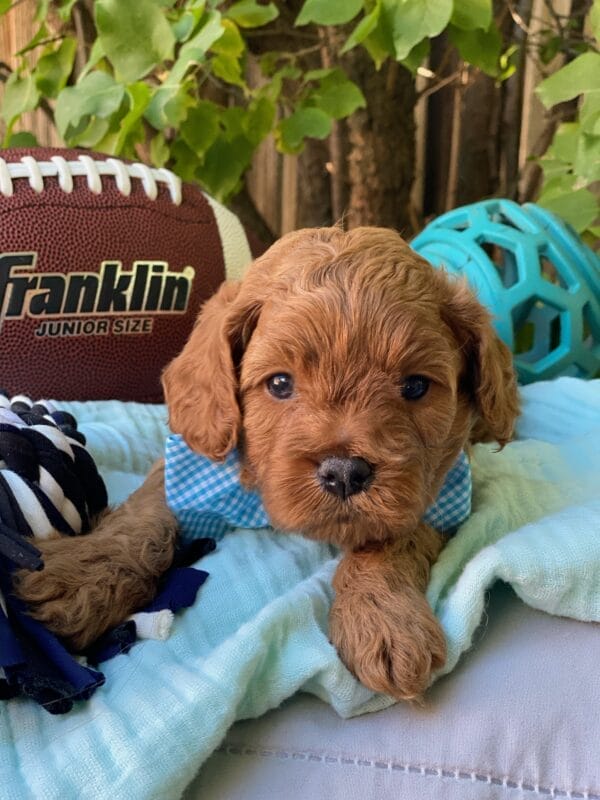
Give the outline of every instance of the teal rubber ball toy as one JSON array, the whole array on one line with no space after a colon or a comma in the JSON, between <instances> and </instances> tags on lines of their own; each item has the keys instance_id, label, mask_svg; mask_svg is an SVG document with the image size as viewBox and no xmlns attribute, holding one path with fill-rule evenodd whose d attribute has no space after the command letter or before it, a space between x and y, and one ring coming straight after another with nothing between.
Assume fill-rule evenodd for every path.
<instances>
[{"instance_id":1,"label":"teal rubber ball toy","mask_svg":"<svg viewBox=\"0 0 600 800\"><path fill-rule=\"evenodd\" d=\"M410 243L413 249L432 264L467 280L482 302L492 313L497 333L512 350L520 383L526 383L566 375L589 378L598 375L600 368L600 258L582 242L573 229L552 213L534 204L520 205L507 199L493 199L458 208L435 219Z\"/></svg>"}]
</instances>

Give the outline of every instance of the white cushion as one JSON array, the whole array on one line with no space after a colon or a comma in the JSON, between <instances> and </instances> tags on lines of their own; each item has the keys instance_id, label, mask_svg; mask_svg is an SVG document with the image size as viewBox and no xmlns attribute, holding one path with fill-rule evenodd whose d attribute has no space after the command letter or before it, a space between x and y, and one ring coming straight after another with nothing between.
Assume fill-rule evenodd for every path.
<instances>
[{"instance_id":1,"label":"white cushion","mask_svg":"<svg viewBox=\"0 0 600 800\"><path fill-rule=\"evenodd\" d=\"M434 684L422 707L402 703L380 712L348 720L340 719L330 707L308 695L297 696L260 719L237 723L188 789L185 800L266 800L273 797L289 800L392 800L505 800L552 797L600 799L600 625L550 616L522 604L509 589L499 584L494 591L487 625L481 629L474 647L452 674Z\"/></svg>"}]
</instances>

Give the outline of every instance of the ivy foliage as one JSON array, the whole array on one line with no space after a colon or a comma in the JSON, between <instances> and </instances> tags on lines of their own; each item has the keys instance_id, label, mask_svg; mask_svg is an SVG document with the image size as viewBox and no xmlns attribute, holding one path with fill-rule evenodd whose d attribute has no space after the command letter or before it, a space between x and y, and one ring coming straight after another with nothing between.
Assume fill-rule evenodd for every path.
<instances>
[{"instance_id":1,"label":"ivy foliage","mask_svg":"<svg viewBox=\"0 0 600 800\"><path fill-rule=\"evenodd\" d=\"M464 61L500 81L510 76L516 68L515 46L506 50L493 13L492 0L303 0L295 19L289 20L289 2L275 0L37 0L36 33L18 55L18 64L5 82L1 114L5 123L4 147L36 144L32 135L15 127L25 113L42 106L67 146L91 148L117 156L145 159L157 166L168 166L186 180L195 181L223 201L239 191L258 145L271 133L281 153L299 153L308 137L327 138L335 122L366 106L364 94L344 71L344 55L357 47L367 50L376 68L393 58L415 73L427 57L431 38L445 31ZM600 53L592 41L577 58L540 85L539 96L548 107L572 97L582 98L578 120L561 126L543 161L545 177L541 201L573 222L578 230L597 231L599 200L593 189L600 177ZM341 45L328 68L310 69L304 56L323 52L323 31L333 31ZM600 0L594 0L589 23L598 40L600 27ZM550 35L544 42L548 61L560 48L560 41ZM279 35L287 24L299 46L289 47L290 39ZM261 73L248 82L250 57ZM11 0L0 0L0 16L11 10ZM80 27L84 11L87 25L84 45ZM279 49L259 46L261 42L276 43Z\"/></svg>"},{"instance_id":2,"label":"ivy foliage","mask_svg":"<svg viewBox=\"0 0 600 800\"><path fill-rule=\"evenodd\" d=\"M590 51L582 54L540 84L537 91L540 98L547 108L551 108L557 104L579 98L579 112L577 121L562 123L558 128L551 145L541 161L545 178L539 202L571 223L578 232L586 233L589 240L596 241L600 240L600 200L598 189L600 182L600 52ZM600 1L595 5L596 36L600 41Z\"/></svg>"},{"instance_id":3,"label":"ivy foliage","mask_svg":"<svg viewBox=\"0 0 600 800\"><path fill-rule=\"evenodd\" d=\"M308 137L327 138L336 119L343 119L367 104L364 96L339 63L325 69L303 69L301 56L307 49L319 50L317 26L345 26L346 37L339 54L364 46L378 67L391 56L414 72L428 54L429 39L447 28L464 58L490 74L502 78L501 39L493 23L491 0L305 0L293 24L312 46L299 50L266 51L258 56L261 78L249 85L247 63L251 44L277 24L285 4L255 0L220 2L216 0L96 0L92 3L95 38L81 65L81 42L76 35L77 0L37 0L37 33L19 54L19 64L7 80L1 113L5 123L4 147L35 143L31 134L14 131L21 115L42 105L52 116L59 135L67 146L91 148L114 155L139 159L141 151L157 166L168 165L185 179L199 182L214 195L225 200L238 190L258 144L272 132L281 153L299 153ZM10 10L10 2L0 2L0 15Z\"/></svg>"}]
</instances>

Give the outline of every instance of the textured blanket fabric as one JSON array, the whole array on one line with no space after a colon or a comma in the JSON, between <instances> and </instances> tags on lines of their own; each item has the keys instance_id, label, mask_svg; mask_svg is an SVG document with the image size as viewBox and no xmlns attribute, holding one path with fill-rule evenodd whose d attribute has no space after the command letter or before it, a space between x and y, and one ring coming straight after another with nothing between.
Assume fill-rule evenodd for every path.
<instances>
[{"instance_id":1,"label":"textured blanket fabric","mask_svg":"<svg viewBox=\"0 0 600 800\"><path fill-rule=\"evenodd\" d=\"M88 703L59 718L50 717L31 703L19 699L0 704L0 783L2 800L54 800L177 798L235 719L260 715L296 691L306 690L331 703L343 717L383 708L392 701L362 688L340 663L327 638L327 618L332 595L330 583L338 555L329 546L271 532L242 530L227 534L201 564L210 574L193 607L177 618L169 641L147 641L107 663L106 682ZM473 513L446 548L433 572L428 596L445 629L449 644L447 671L456 666L484 612L487 587L496 579L508 581L525 601L546 611L600 621L600 381L584 383L571 378L524 388L524 410L516 441L497 454L492 446L477 446L473 455ZM113 403L69 404L105 477L112 502L118 502L139 484L153 459L162 453L166 432L164 408Z\"/></svg>"}]
</instances>

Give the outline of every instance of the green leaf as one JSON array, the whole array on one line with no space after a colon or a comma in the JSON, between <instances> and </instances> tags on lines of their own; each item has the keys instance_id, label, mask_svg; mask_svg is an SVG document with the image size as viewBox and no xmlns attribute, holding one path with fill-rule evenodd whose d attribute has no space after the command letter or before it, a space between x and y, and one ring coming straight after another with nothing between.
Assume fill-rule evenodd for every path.
<instances>
[{"instance_id":1,"label":"green leaf","mask_svg":"<svg viewBox=\"0 0 600 800\"><path fill-rule=\"evenodd\" d=\"M196 174L201 182L209 192L219 200L224 201L239 187L241 179L250 162L254 149L242 139L236 138L230 141L219 137L213 144L196 170Z\"/></svg>"},{"instance_id":2,"label":"green leaf","mask_svg":"<svg viewBox=\"0 0 600 800\"><path fill-rule=\"evenodd\" d=\"M428 57L430 52L430 39L425 39L412 49L406 58L401 61L402 65L408 69L414 76L418 69Z\"/></svg>"},{"instance_id":3,"label":"green leaf","mask_svg":"<svg viewBox=\"0 0 600 800\"><path fill-rule=\"evenodd\" d=\"M104 58L105 54L102 43L99 39L96 39L93 44L90 53L89 58L77 80L81 81L92 69L98 65L100 61Z\"/></svg>"},{"instance_id":4,"label":"green leaf","mask_svg":"<svg viewBox=\"0 0 600 800\"><path fill-rule=\"evenodd\" d=\"M392 36L392 28L388 23L385 14L382 12L376 26L368 36L364 40L362 44L371 57L377 69L379 69L386 59L390 57L396 58L394 38Z\"/></svg>"},{"instance_id":5,"label":"green leaf","mask_svg":"<svg viewBox=\"0 0 600 800\"><path fill-rule=\"evenodd\" d=\"M246 47L245 43L236 24L230 20L222 19L223 33L211 46L211 52L216 54L211 61L211 68L214 75L227 83L246 89L247 85L243 75L240 57L245 53Z\"/></svg>"},{"instance_id":6,"label":"green leaf","mask_svg":"<svg viewBox=\"0 0 600 800\"><path fill-rule=\"evenodd\" d=\"M239 0L239 2L234 3L226 12L227 17L237 23L240 27L247 28L253 28L265 25L277 18L280 13L273 1L265 5L259 4L254 0Z\"/></svg>"},{"instance_id":7,"label":"green leaf","mask_svg":"<svg viewBox=\"0 0 600 800\"><path fill-rule=\"evenodd\" d=\"M190 107L194 106L195 100L190 93L188 83L178 84L164 84L156 89L144 114L145 119L157 130L162 130L170 126L178 128L187 115Z\"/></svg>"},{"instance_id":8,"label":"green leaf","mask_svg":"<svg viewBox=\"0 0 600 800\"><path fill-rule=\"evenodd\" d=\"M68 133L65 137L66 143L72 147L79 146L89 148L94 148L105 138L109 131L110 127L110 123L108 119L94 117L89 120L88 124L81 127L75 130L69 129Z\"/></svg>"},{"instance_id":9,"label":"green leaf","mask_svg":"<svg viewBox=\"0 0 600 800\"><path fill-rule=\"evenodd\" d=\"M411 50L425 38L437 36L447 25L450 19L453 7L453 0L382 0L382 23L389 28L393 40L396 59L401 60L407 57Z\"/></svg>"},{"instance_id":10,"label":"green leaf","mask_svg":"<svg viewBox=\"0 0 600 800\"><path fill-rule=\"evenodd\" d=\"M233 57L240 57L246 50L246 46L244 41L236 24L227 19L223 19L222 22L223 31L221 36L212 44L210 48L212 52Z\"/></svg>"},{"instance_id":11,"label":"green leaf","mask_svg":"<svg viewBox=\"0 0 600 800\"><path fill-rule=\"evenodd\" d=\"M20 77L17 72L12 72L5 85L3 102L1 112L3 118L7 124L7 136L10 136L11 130L13 125L22 114L35 108L39 98L39 93L36 87L34 78L31 74Z\"/></svg>"},{"instance_id":12,"label":"green leaf","mask_svg":"<svg viewBox=\"0 0 600 800\"><path fill-rule=\"evenodd\" d=\"M219 11L211 11L207 16L206 20L202 27L189 41L184 44L179 53L176 61L171 70L168 81L171 84L179 83L191 67L203 63L206 59L206 54L210 47L222 36L224 28Z\"/></svg>"},{"instance_id":13,"label":"green leaf","mask_svg":"<svg viewBox=\"0 0 600 800\"><path fill-rule=\"evenodd\" d=\"M320 25L333 25L344 24L350 21L358 14L361 9L363 4L363 0L306 0L295 22L297 26L305 25L313 22Z\"/></svg>"},{"instance_id":14,"label":"green leaf","mask_svg":"<svg viewBox=\"0 0 600 800\"><path fill-rule=\"evenodd\" d=\"M371 34L378 24L381 10L381 0L377 0L376 4L370 12L361 20L345 43L341 51L342 55L362 42Z\"/></svg>"},{"instance_id":15,"label":"green leaf","mask_svg":"<svg viewBox=\"0 0 600 800\"><path fill-rule=\"evenodd\" d=\"M38 147L39 144L35 136L29 132L20 131L16 133L11 134L7 142L6 147L13 148Z\"/></svg>"},{"instance_id":16,"label":"green leaf","mask_svg":"<svg viewBox=\"0 0 600 800\"><path fill-rule=\"evenodd\" d=\"M212 73L226 83L239 86L245 89L247 84L243 78L240 61L236 58L223 54L214 56L211 62Z\"/></svg>"},{"instance_id":17,"label":"green leaf","mask_svg":"<svg viewBox=\"0 0 600 800\"><path fill-rule=\"evenodd\" d=\"M120 119L119 124L118 134L113 146L114 148L111 152L115 154L121 154L129 142L132 138L143 139L143 128L142 121L143 115L149 103L151 95L151 89L149 85L143 82L136 82L127 87L127 97L129 104L129 108L126 114Z\"/></svg>"},{"instance_id":18,"label":"green leaf","mask_svg":"<svg viewBox=\"0 0 600 800\"><path fill-rule=\"evenodd\" d=\"M64 39L58 48L45 54L39 59L35 73L37 87L43 96L52 98L56 97L66 84L72 70L77 47L75 39L69 37Z\"/></svg>"},{"instance_id":19,"label":"green leaf","mask_svg":"<svg viewBox=\"0 0 600 800\"><path fill-rule=\"evenodd\" d=\"M501 53L499 61L500 71L498 77L500 81L505 81L515 73L518 67L520 52L520 48L516 45L511 45L502 53Z\"/></svg>"},{"instance_id":20,"label":"green leaf","mask_svg":"<svg viewBox=\"0 0 600 800\"><path fill-rule=\"evenodd\" d=\"M457 27L466 30L472 30L477 29L488 30L492 22L492 5L491 0L456 0L451 19L451 23Z\"/></svg>"},{"instance_id":21,"label":"green leaf","mask_svg":"<svg viewBox=\"0 0 600 800\"><path fill-rule=\"evenodd\" d=\"M0 0L0 15L2 15L6 13L10 8L13 0Z\"/></svg>"},{"instance_id":22,"label":"green leaf","mask_svg":"<svg viewBox=\"0 0 600 800\"><path fill-rule=\"evenodd\" d=\"M196 171L200 165L200 161L181 138L176 138L170 146L170 163L169 167L183 180L189 182L198 182L198 178Z\"/></svg>"},{"instance_id":23,"label":"green leaf","mask_svg":"<svg viewBox=\"0 0 600 800\"><path fill-rule=\"evenodd\" d=\"M547 155L537 160L543 170L545 178L545 186L547 186L550 180L554 177L562 176L567 174L570 175L574 183L575 177L572 171L572 164L562 162L551 155L547 157Z\"/></svg>"},{"instance_id":24,"label":"green leaf","mask_svg":"<svg viewBox=\"0 0 600 800\"><path fill-rule=\"evenodd\" d=\"M597 198L587 189L584 188L552 198L546 198L542 192L537 202L542 206L553 212L572 225L577 232L582 232L591 226L597 218L600 212L600 205Z\"/></svg>"},{"instance_id":25,"label":"green leaf","mask_svg":"<svg viewBox=\"0 0 600 800\"><path fill-rule=\"evenodd\" d=\"M304 73L303 77L304 81L319 81L326 77L334 74L338 69L334 67L332 68L320 68L309 70Z\"/></svg>"},{"instance_id":26,"label":"green leaf","mask_svg":"<svg viewBox=\"0 0 600 800\"><path fill-rule=\"evenodd\" d=\"M545 179L544 182L542 195L545 202L558 198L566 194L571 194L574 190L574 185L576 181L576 177L571 170L549 177L545 171L544 175Z\"/></svg>"},{"instance_id":27,"label":"green leaf","mask_svg":"<svg viewBox=\"0 0 600 800\"><path fill-rule=\"evenodd\" d=\"M290 65L286 65L272 74L269 81L262 90L265 95L274 102L278 100L282 90L283 82L288 79L291 80L296 80L300 78L302 74L300 70Z\"/></svg>"},{"instance_id":28,"label":"green leaf","mask_svg":"<svg viewBox=\"0 0 600 800\"><path fill-rule=\"evenodd\" d=\"M196 23L193 15L189 12L185 12L182 16L171 24L171 28L175 39L178 42L183 42L187 40L191 34Z\"/></svg>"},{"instance_id":29,"label":"green leaf","mask_svg":"<svg viewBox=\"0 0 600 800\"><path fill-rule=\"evenodd\" d=\"M591 30L594 36L599 43L600 41L600 0L595 0L589 14L589 22Z\"/></svg>"},{"instance_id":30,"label":"green leaf","mask_svg":"<svg viewBox=\"0 0 600 800\"><path fill-rule=\"evenodd\" d=\"M342 71L338 69L323 77L318 88L309 95L311 104L320 109L333 118L339 119L349 116L358 108L366 108L366 101L359 87L349 79Z\"/></svg>"},{"instance_id":31,"label":"green leaf","mask_svg":"<svg viewBox=\"0 0 600 800\"><path fill-rule=\"evenodd\" d=\"M496 78L500 72L500 60L502 45L502 39L496 26L493 22L488 30L466 30L450 25L448 29L449 38L459 51L462 58L467 62L480 69L485 73Z\"/></svg>"},{"instance_id":32,"label":"green leaf","mask_svg":"<svg viewBox=\"0 0 600 800\"><path fill-rule=\"evenodd\" d=\"M556 57L564 43L563 37L559 35L551 35L542 41L538 49L540 59L543 64L547 65Z\"/></svg>"},{"instance_id":33,"label":"green leaf","mask_svg":"<svg viewBox=\"0 0 600 800\"><path fill-rule=\"evenodd\" d=\"M579 114L582 130L586 133L593 135L600 136L600 93L588 93L585 97L581 105Z\"/></svg>"},{"instance_id":34,"label":"green leaf","mask_svg":"<svg viewBox=\"0 0 600 800\"><path fill-rule=\"evenodd\" d=\"M553 138L551 145L548 149L546 155L556 159L565 164L573 164L575 160L577 153L580 130L580 123L562 123L557 129Z\"/></svg>"},{"instance_id":35,"label":"green leaf","mask_svg":"<svg viewBox=\"0 0 600 800\"><path fill-rule=\"evenodd\" d=\"M205 3L201 2L190 8L186 9L179 19L172 23L171 27L176 40L179 42L185 42L194 32L204 13Z\"/></svg>"},{"instance_id":36,"label":"green leaf","mask_svg":"<svg viewBox=\"0 0 600 800\"><path fill-rule=\"evenodd\" d=\"M60 19L64 22L69 21L73 7L78 0L61 0L59 5L58 12Z\"/></svg>"},{"instance_id":37,"label":"green leaf","mask_svg":"<svg viewBox=\"0 0 600 800\"><path fill-rule=\"evenodd\" d=\"M49 4L49 0L37 0L36 5L36 12L34 18L35 22L41 22L48 17Z\"/></svg>"},{"instance_id":38,"label":"green leaf","mask_svg":"<svg viewBox=\"0 0 600 800\"><path fill-rule=\"evenodd\" d=\"M305 138L311 138L324 139L330 134L332 126L332 118L321 109L301 106L294 111L291 115L280 122L276 133L278 145L283 152L292 153L297 153L302 150Z\"/></svg>"},{"instance_id":39,"label":"green leaf","mask_svg":"<svg viewBox=\"0 0 600 800\"><path fill-rule=\"evenodd\" d=\"M169 159L170 155L169 147L163 134L160 132L150 140L150 155L151 163L156 167L163 167Z\"/></svg>"},{"instance_id":40,"label":"green leaf","mask_svg":"<svg viewBox=\"0 0 600 800\"><path fill-rule=\"evenodd\" d=\"M219 133L219 107L214 103L207 101L200 101L190 109L187 117L180 129L182 138L196 156L202 156L215 141Z\"/></svg>"},{"instance_id":41,"label":"green leaf","mask_svg":"<svg viewBox=\"0 0 600 800\"><path fill-rule=\"evenodd\" d=\"M244 128L244 122L246 118L246 110L240 106L232 106L222 110L221 115L221 121L225 137L229 141L233 141L234 139L247 140ZM243 149L247 147L248 141L243 145Z\"/></svg>"},{"instance_id":42,"label":"green leaf","mask_svg":"<svg viewBox=\"0 0 600 800\"><path fill-rule=\"evenodd\" d=\"M113 65L119 78L128 83L135 81L144 76L164 60L172 58L174 45L174 36L163 12L155 0L96 0L94 5L96 26L98 31L98 37L107 56Z\"/></svg>"},{"instance_id":43,"label":"green leaf","mask_svg":"<svg viewBox=\"0 0 600 800\"><path fill-rule=\"evenodd\" d=\"M265 137L271 132L274 123L276 110L275 104L266 96L258 98L251 103L245 117L242 122L242 129L247 139L256 147L260 144Z\"/></svg>"},{"instance_id":44,"label":"green leaf","mask_svg":"<svg viewBox=\"0 0 600 800\"><path fill-rule=\"evenodd\" d=\"M103 72L93 72L87 75L74 86L65 88L58 96L55 111L55 120L59 134L66 140L68 128L78 128L84 118L93 116L107 119L118 109L125 95L125 89L123 85L119 84L109 75Z\"/></svg>"},{"instance_id":45,"label":"green leaf","mask_svg":"<svg viewBox=\"0 0 600 800\"><path fill-rule=\"evenodd\" d=\"M575 172L579 179L587 184L591 184L600 181L600 136L594 136L586 134L582 132L579 137L577 151L574 166Z\"/></svg>"},{"instance_id":46,"label":"green leaf","mask_svg":"<svg viewBox=\"0 0 600 800\"><path fill-rule=\"evenodd\" d=\"M600 92L600 53L588 52L579 56L574 60L540 83L535 91L544 105L549 108L556 104L573 98L584 92Z\"/></svg>"}]
</instances>

